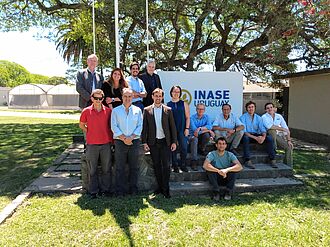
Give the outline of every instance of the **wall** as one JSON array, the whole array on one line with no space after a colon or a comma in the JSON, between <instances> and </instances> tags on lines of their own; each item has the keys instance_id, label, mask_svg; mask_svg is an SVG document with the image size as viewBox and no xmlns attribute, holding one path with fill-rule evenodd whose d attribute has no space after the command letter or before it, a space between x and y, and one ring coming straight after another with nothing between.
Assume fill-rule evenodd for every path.
<instances>
[{"instance_id":1,"label":"wall","mask_svg":"<svg viewBox=\"0 0 330 247\"><path fill-rule=\"evenodd\" d=\"M330 73L325 74L313 75L308 76L291 78L290 80L289 103L289 127L298 130L318 133L324 136L330 136Z\"/></svg>"}]
</instances>

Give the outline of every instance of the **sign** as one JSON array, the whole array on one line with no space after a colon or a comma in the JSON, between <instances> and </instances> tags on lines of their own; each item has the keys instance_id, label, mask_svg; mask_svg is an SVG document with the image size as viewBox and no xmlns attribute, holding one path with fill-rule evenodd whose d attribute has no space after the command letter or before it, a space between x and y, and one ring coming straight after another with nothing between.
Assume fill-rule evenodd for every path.
<instances>
[{"instance_id":1,"label":"sign","mask_svg":"<svg viewBox=\"0 0 330 247\"><path fill-rule=\"evenodd\" d=\"M216 115L221 113L221 108L223 104L228 103L233 107L231 112L238 116L242 115L243 93L243 77L242 73L236 72L185 72L163 71L159 71L158 73L161 79L162 86L165 94L165 104L171 100L170 91L171 87L178 84L182 89L182 94L181 99L187 102L190 107L190 114L192 115L196 113L196 105L199 103L204 103L206 107L206 113L211 117L212 121L215 119Z\"/></svg>"}]
</instances>

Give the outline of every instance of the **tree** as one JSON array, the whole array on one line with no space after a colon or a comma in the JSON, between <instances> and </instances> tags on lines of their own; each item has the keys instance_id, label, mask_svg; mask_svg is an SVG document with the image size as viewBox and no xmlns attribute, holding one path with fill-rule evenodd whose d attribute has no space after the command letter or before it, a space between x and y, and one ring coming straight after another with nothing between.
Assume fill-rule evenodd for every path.
<instances>
[{"instance_id":1,"label":"tree","mask_svg":"<svg viewBox=\"0 0 330 247\"><path fill-rule=\"evenodd\" d=\"M30 74L24 67L16 63L11 62L3 60L0 60L0 86L3 87L15 87L15 86L27 83L31 83L31 79Z\"/></svg>"},{"instance_id":2,"label":"tree","mask_svg":"<svg viewBox=\"0 0 330 247\"><path fill-rule=\"evenodd\" d=\"M296 62L304 62L308 68L316 68L329 67L330 41L329 37L330 15L330 5L329 0L273 0L197 0L193 1L155 0L149 1L150 29L151 40L150 44L151 58L156 58L158 67L165 70L199 70L203 64L213 64L217 71L240 70L249 78L257 78L270 79L272 75L296 71ZM56 35L58 47L65 59L85 62L86 56L92 52L91 9L89 2L84 2L53 0L42 1L36 0L25 1L21 0L5 0L0 5L7 8L0 12L0 17L3 17L5 30L17 28L10 24L16 19L20 27L26 27L36 25L46 25L42 20L51 20L46 24L57 29ZM128 65L132 60L146 61L145 42L146 34L145 27L146 23L144 9L145 0L124 0L119 2L120 11L121 63ZM113 0L101 0L96 2L97 48L101 66L114 66L114 33ZM20 15L15 16L18 11Z\"/></svg>"}]
</instances>

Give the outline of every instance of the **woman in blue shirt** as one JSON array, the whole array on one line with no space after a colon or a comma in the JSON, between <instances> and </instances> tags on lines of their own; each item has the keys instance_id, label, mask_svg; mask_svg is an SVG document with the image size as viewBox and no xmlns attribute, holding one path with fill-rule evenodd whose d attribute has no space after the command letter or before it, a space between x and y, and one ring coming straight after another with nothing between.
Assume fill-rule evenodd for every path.
<instances>
[{"instance_id":1,"label":"woman in blue shirt","mask_svg":"<svg viewBox=\"0 0 330 247\"><path fill-rule=\"evenodd\" d=\"M178 144L180 152L180 167L182 171L187 172L186 161L188 141L189 128L190 124L190 116L189 107L187 103L180 99L182 94L182 90L180 86L174 86L170 89L171 101L167 103L167 106L171 107L175 122L177 131ZM172 165L173 171L178 173L179 171L178 167L177 150L172 152Z\"/></svg>"}]
</instances>

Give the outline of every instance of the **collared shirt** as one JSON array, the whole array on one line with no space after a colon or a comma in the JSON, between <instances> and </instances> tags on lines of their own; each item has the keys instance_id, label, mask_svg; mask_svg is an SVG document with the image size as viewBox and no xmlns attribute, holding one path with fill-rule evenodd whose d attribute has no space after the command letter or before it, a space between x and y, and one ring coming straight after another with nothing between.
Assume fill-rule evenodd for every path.
<instances>
[{"instance_id":1,"label":"collared shirt","mask_svg":"<svg viewBox=\"0 0 330 247\"><path fill-rule=\"evenodd\" d=\"M210 119L208 115L206 114L202 114L204 115L200 118L198 118L198 114L196 113L190 117L190 135L193 135L196 129L201 127L205 127L209 130L213 129L212 128L212 124Z\"/></svg>"},{"instance_id":2,"label":"collared shirt","mask_svg":"<svg viewBox=\"0 0 330 247\"><path fill-rule=\"evenodd\" d=\"M95 110L92 104L91 106L84 108L81 114L80 118L80 122L85 123L87 124L87 128L86 139L87 144L105 144L111 142L112 142L112 133L110 129L109 122L111 114L111 109L106 107L102 105L101 111L98 112L96 109Z\"/></svg>"},{"instance_id":3,"label":"collared shirt","mask_svg":"<svg viewBox=\"0 0 330 247\"><path fill-rule=\"evenodd\" d=\"M273 125L287 129L288 129L288 127L282 115L275 113L274 120L273 117L268 113L266 113L262 115L262 118L264 126L268 131Z\"/></svg>"},{"instance_id":4,"label":"collared shirt","mask_svg":"<svg viewBox=\"0 0 330 247\"><path fill-rule=\"evenodd\" d=\"M135 78L131 76L130 76L126 78L130 88L135 91L139 93L146 92L146 90L143 81L137 77ZM142 101L142 98L140 97L132 99L132 102Z\"/></svg>"},{"instance_id":5,"label":"collared shirt","mask_svg":"<svg viewBox=\"0 0 330 247\"><path fill-rule=\"evenodd\" d=\"M121 135L130 136L134 133L136 135L135 139L139 139L142 129L142 113L140 108L136 106L132 105L129 108L128 115L126 112L124 105L121 105L113 109L111 119L111 128L114 135L114 138L119 139L118 137Z\"/></svg>"},{"instance_id":6,"label":"collared shirt","mask_svg":"<svg viewBox=\"0 0 330 247\"><path fill-rule=\"evenodd\" d=\"M94 91L96 89L96 85L97 81L95 69L94 72L90 72L92 71L88 68L87 69L90 74L91 73L93 79L92 84L92 89L90 90Z\"/></svg>"},{"instance_id":7,"label":"collared shirt","mask_svg":"<svg viewBox=\"0 0 330 247\"><path fill-rule=\"evenodd\" d=\"M163 108L162 106L158 107L157 108L154 104L153 106L154 116L156 127L156 137L157 139L161 139L165 138L165 136L162 125L162 118Z\"/></svg>"},{"instance_id":8,"label":"collared shirt","mask_svg":"<svg viewBox=\"0 0 330 247\"><path fill-rule=\"evenodd\" d=\"M266 130L263 124L262 118L257 114L253 114L253 120L250 115L246 112L240 117L240 121L244 124L244 132L253 133L259 134L266 133Z\"/></svg>"},{"instance_id":9,"label":"collared shirt","mask_svg":"<svg viewBox=\"0 0 330 247\"><path fill-rule=\"evenodd\" d=\"M209 152L206 158L212 165L213 166L219 169L222 169L227 168L233 166L233 162L236 160L238 160L236 156L232 153L227 151L226 150L222 156L221 157L217 150Z\"/></svg>"},{"instance_id":10,"label":"collared shirt","mask_svg":"<svg viewBox=\"0 0 330 247\"><path fill-rule=\"evenodd\" d=\"M219 114L221 115L218 115L213 123L213 126L217 126L223 128L233 129L239 126L244 124L239 120L239 118L232 113L231 112L228 119L225 119L223 113ZM222 136L226 136L227 135L227 131L220 131L220 135Z\"/></svg>"}]
</instances>

